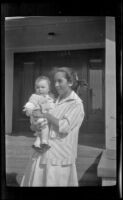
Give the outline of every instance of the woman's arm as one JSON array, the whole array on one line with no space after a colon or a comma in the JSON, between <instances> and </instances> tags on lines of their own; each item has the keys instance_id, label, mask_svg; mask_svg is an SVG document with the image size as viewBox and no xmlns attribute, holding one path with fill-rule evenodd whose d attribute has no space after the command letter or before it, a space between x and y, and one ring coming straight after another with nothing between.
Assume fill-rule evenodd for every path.
<instances>
[{"instance_id":1,"label":"woman's arm","mask_svg":"<svg viewBox=\"0 0 123 200\"><path fill-rule=\"evenodd\" d=\"M48 113L43 113L43 117L47 119L49 123L50 123L55 126L57 127L55 128L59 128L59 119L58 119L51 114L47 112Z\"/></svg>"},{"instance_id":2,"label":"woman's arm","mask_svg":"<svg viewBox=\"0 0 123 200\"><path fill-rule=\"evenodd\" d=\"M69 110L70 111L67 111L61 119L58 119L51 115L52 114L47 113L43 116L47 116L46 117L49 121L50 122L56 127L58 132L61 136L65 136L65 135L69 134L69 133L73 128L77 127L79 128L84 118L84 113L83 104L73 103L73 106L71 103L71 106Z\"/></svg>"},{"instance_id":3,"label":"woman's arm","mask_svg":"<svg viewBox=\"0 0 123 200\"><path fill-rule=\"evenodd\" d=\"M48 122L55 126L57 128L59 128L59 119L58 119L51 114L47 112L48 113L38 113L38 117L45 118L49 121ZM33 112L33 116L37 116L37 112L35 109ZM42 126L40 123L39 127L41 128Z\"/></svg>"},{"instance_id":4,"label":"woman's arm","mask_svg":"<svg viewBox=\"0 0 123 200\"><path fill-rule=\"evenodd\" d=\"M65 135L69 133L69 131L73 129L76 126L80 127L80 126L82 122L84 117L84 113L83 104L73 104L72 106L71 104L71 109L66 113L65 114L62 119L59 119L53 116L52 114L48 113L44 113L39 116L45 118L49 121L48 122L52 124L56 130L57 131L61 134ZM40 126L41 129L42 127L42 125L38 125Z\"/></svg>"}]
</instances>

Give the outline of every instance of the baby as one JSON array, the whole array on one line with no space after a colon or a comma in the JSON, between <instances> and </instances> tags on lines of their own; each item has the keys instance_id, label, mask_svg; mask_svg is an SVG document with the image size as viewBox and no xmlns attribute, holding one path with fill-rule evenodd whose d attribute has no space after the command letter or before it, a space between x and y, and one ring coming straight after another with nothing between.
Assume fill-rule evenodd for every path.
<instances>
[{"instance_id":1,"label":"baby","mask_svg":"<svg viewBox=\"0 0 123 200\"><path fill-rule=\"evenodd\" d=\"M44 152L44 151L49 149L50 147L48 143L49 132L49 128L48 123L46 119L40 117L40 114L43 113L48 112L52 109L54 108L54 99L49 95L50 89L50 81L48 77L44 76L41 76L37 78L35 82L35 94L32 94L27 103L25 104L23 112L24 111L26 111L26 115L29 116L30 116L30 121L32 125L37 125L41 123L43 123L43 126L41 130L36 132L35 136L36 135L37 136L35 141L32 147L36 150L41 151L39 152ZM37 114L33 115L33 111L37 111L35 113Z\"/></svg>"}]
</instances>

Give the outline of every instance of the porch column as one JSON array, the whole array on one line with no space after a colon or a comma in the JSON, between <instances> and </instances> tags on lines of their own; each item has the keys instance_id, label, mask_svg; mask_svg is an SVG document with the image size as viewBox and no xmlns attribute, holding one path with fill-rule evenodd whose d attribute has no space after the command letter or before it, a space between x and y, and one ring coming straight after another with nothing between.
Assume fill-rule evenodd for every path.
<instances>
[{"instance_id":1,"label":"porch column","mask_svg":"<svg viewBox=\"0 0 123 200\"><path fill-rule=\"evenodd\" d=\"M12 131L12 118L13 102L13 61L14 63L13 58L13 52L11 50L7 50L6 48L5 55L5 133L10 134Z\"/></svg>"},{"instance_id":2,"label":"porch column","mask_svg":"<svg viewBox=\"0 0 123 200\"><path fill-rule=\"evenodd\" d=\"M102 186L106 186L115 185L116 183L116 54L115 50L116 46L115 41L115 21L114 17L106 17L106 29L105 58L105 127L105 134L106 146L106 150L104 150L100 161L98 167L98 176L102 178Z\"/></svg>"},{"instance_id":3,"label":"porch column","mask_svg":"<svg viewBox=\"0 0 123 200\"><path fill-rule=\"evenodd\" d=\"M106 87L105 94L105 100L106 110L105 115L106 133L106 149L111 149L116 150L116 53L115 34L115 21L114 17L106 17L106 52L105 56L106 54L105 80L105 89Z\"/></svg>"}]
</instances>

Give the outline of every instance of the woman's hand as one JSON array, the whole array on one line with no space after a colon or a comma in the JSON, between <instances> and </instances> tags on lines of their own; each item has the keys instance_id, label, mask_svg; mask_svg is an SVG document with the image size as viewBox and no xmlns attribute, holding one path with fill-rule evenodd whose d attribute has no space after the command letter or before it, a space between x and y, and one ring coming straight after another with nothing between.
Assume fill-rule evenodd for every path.
<instances>
[{"instance_id":1,"label":"woman's hand","mask_svg":"<svg viewBox=\"0 0 123 200\"><path fill-rule=\"evenodd\" d=\"M53 125L55 125L58 129L59 127L59 119L58 119L51 114L47 112L45 113L43 113L43 118L46 118L48 122L52 124Z\"/></svg>"}]
</instances>

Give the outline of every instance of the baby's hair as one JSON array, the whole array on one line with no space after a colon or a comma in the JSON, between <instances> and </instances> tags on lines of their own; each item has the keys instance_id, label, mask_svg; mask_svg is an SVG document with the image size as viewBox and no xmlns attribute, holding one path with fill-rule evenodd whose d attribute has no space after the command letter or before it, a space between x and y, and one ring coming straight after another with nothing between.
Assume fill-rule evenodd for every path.
<instances>
[{"instance_id":1,"label":"baby's hair","mask_svg":"<svg viewBox=\"0 0 123 200\"><path fill-rule=\"evenodd\" d=\"M49 91L50 89L50 83L51 85L50 80L47 76L40 76L38 77L37 77L35 81L35 85L41 81L42 80L46 80L49 86Z\"/></svg>"},{"instance_id":2,"label":"baby's hair","mask_svg":"<svg viewBox=\"0 0 123 200\"><path fill-rule=\"evenodd\" d=\"M77 83L78 79L77 73L71 68L67 67L55 67L53 70L53 75L54 75L58 72L64 72L65 74L65 76L68 82L71 83L72 83L72 89L74 89Z\"/></svg>"}]
</instances>

